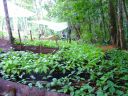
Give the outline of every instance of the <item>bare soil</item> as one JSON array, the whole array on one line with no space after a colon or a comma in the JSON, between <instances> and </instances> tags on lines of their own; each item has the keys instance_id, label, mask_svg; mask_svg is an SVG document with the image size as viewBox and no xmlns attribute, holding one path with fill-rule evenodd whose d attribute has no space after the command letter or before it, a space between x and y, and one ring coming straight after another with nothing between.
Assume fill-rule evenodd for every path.
<instances>
[{"instance_id":1,"label":"bare soil","mask_svg":"<svg viewBox=\"0 0 128 96\"><path fill-rule=\"evenodd\" d=\"M5 52L9 51L11 49L11 45L8 40L0 39L0 48Z\"/></svg>"}]
</instances>

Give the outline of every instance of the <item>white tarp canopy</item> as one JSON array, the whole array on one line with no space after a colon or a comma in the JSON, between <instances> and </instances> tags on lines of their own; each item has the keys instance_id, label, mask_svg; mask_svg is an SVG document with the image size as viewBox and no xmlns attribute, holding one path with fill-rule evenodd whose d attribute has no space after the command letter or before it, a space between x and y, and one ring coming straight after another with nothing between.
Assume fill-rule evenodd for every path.
<instances>
[{"instance_id":1,"label":"white tarp canopy","mask_svg":"<svg viewBox=\"0 0 128 96\"><path fill-rule=\"evenodd\" d=\"M53 23L49 25L48 26L49 29L51 29L55 31L61 31L67 28L68 26L67 22L63 22L61 23Z\"/></svg>"},{"instance_id":2,"label":"white tarp canopy","mask_svg":"<svg viewBox=\"0 0 128 96\"><path fill-rule=\"evenodd\" d=\"M40 24L43 25L47 25L49 29L51 29L55 31L61 31L67 28L68 27L68 23L66 22L64 22L58 23L45 20L39 20L37 21L32 21L32 23Z\"/></svg>"},{"instance_id":3,"label":"white tarp canopy","mask_svg":"<svg viewBox=\"0 0 128 96\"><path fill-rule=\"evenodd\" d=\"M9 17L27 17L35 15L34 14L33 12L29 11L28 10L18 6L12 3L7 0L7 4L8 8ZM0 16L5 17L4 8L3 4L3 0L0 0Z\"/></svg>"}]
</instances>

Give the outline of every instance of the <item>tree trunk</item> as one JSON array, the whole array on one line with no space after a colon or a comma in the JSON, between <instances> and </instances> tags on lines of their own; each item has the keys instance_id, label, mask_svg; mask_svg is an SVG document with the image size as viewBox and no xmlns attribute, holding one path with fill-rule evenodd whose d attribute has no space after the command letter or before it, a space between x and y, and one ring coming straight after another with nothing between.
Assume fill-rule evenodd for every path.
<instances>
[{"instance_id":1,"label":"tree trunk","mask_svg":"<svg viewBox=\"0 0 128 96\"><path fill-rule=\"evenodd\" d=\"M12 32L10 24L10 20L8 12L7 1L5 0L3 0L4 9L6 18L6 23L9 36L10 43L13 44L14 40L13 35L12 37Z\"/></svg>"},{"instance_id":2,"label":"tree trunk","mask_svg":"<svg viewBox=\"0 0 128 96\"><path fill-rule=\"evenodd\" d=\"M71 43L71 28L69 26L67 33L67 42Z\"/></svg>"},{"instance_id":3,"label":"tree trunk","mask_svg":"<svg viewBox=\"0 0 128 96\"><path fill-rule=\"evenodd\" d=\"M124 11L126 16L127 22L128 24L128 14L126 5L125 0L122 0L123 4Z\"/></svg>"},{"instance_id":4,"label":"tree trunk","mask_svg":"<svg viewBox=\"0 0 128 96\"><path fill-rule=\"evenodd\" d=\"M93 44L93 40L92 36L93 32L92 34L92 26L91 17L89 15L88 21L89 19L88 26L89 29L88 29L91 34L91 38L90 39Z\"/></svg>"},{"instance_id":5,"label":"tree trunk","mask_svg":"<svg viewBox=\"0 0 128 96\"><path fill-rule=\"evenodd\" d=\"M80 24L77 24L73 25L73 26L76 31L76 35L78 40L81 38L80 33Z\"/></svg>"},{"instance_id":6,"label":"tree trunk","mask_svg":"<svg viewBox=\"0 0 128 96\"><path fill-rule=\"evenodd\" d=\"M104 12L102 6L103 6L102 1L103 0L100 0L101 10L100 8L102 21L103 26L102 24L104 32L104 38L103 36L104 42L106 40L107 36L105 23L105 19Z\"/></svg>"},{"instance_id":7,"label":"tree trunk","mask_svg":"<svg viewBox=\"0 0 128 96\"><path fill-rule=\"evenodd\" d=\"M128 31L128 14L126 4L126 0L121 1L123 2L123 6L124 12L126 16L126 21L127 19L126 24L127 30L125 31ZM126 40L128 40L128 32L126 32ZM127 46L126 45L126 47L127 47Z\"/></svg>"},{"instance_id":8,"label":"tree trunk","mask_svg":"<svg viewBox=\"0 0 128 96\"><path fill-rule=\"evenodd\" d=\"M118 37L117 42L117 46L122 49L126 49L126 45L124 32L123 27L123 4L122 0L118 0L118 36L117 34Z\"/></svg>"},{"instance_id":9,"label":"tree trunk","mask_svg":"<svg viewBox=\"0 0 128 96\"><path fill-rule=\"evenodd\" d=\"M111 33L110 31L111 38L111 42L114 46L116 43L117 29L116 18L116 14L115 10L114 1L113 0L109 0L109 9L110 23L110 27Z\"/></svg>"}]
</instances>

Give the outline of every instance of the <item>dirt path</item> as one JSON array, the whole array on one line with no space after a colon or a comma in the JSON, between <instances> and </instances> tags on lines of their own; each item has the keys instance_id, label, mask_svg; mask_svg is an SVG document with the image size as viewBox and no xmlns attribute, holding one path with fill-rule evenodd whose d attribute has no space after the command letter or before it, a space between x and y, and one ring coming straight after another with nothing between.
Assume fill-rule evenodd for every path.
<instances>
[{"instance_id":1,"label":"dirt path","mask_svg":"<svg viewBox=\"0 0 128 96\"><path fill-rule=\"evenodd\" d=\"M11 47L11 46L9 42L9 41L2 39L0 39L0 47L4 52L8 51Z\"/></svg>"}]
</instances>

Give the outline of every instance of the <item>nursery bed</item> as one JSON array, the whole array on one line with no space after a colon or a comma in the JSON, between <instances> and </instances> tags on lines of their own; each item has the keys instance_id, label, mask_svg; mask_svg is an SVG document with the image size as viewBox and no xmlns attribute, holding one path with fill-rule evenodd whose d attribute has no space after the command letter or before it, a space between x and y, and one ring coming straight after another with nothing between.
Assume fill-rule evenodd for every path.
<instances>
[{"instance_id":1,"label":"nursery bed","mask_svg":"<svg viewBox=\"0 0 128 96\"><path fill-rule=\"evenodd\" d=\"M55 48L40 46L33 46L19 45L15 45L17 44L11 45L8 40L0 39L0 50L1 48L3 52L7 52L8 51L12 48L16 51L31 51L35 53L44 53L45 54L52 53L56 52L59 48Z\"/></svg>"},{"instance_id":2,"label":"nursery bed","mask_svg":"<svg viewBox=\"0 0 128 96\"><path fill-rule=\"evenodd\" d=\"M15 92L15 96L70 96L68 95L59 93L48 91L43 89L41 90L34 87L30 88L28 86L21 84L15 83L10 81L4 80L0 78L0 96L3 96L4 93L9 91L13 89L14 89L16 93Z\"/></svg>"},{"instance_id":3,"label":"nursery bed","mask_svg":"<svg viewBox=\"0 0 128 96\"><path fill-rule=\"evenodd\" d=\"M35 53L45 53L43 54L53 53L57 51L59 49L57 48L53 48L40 46L32 46L18 45L13 45L14 50L17 51L31 51Z\"/></svg>"},{"instance_id":4,"label":"nursery bed","mask_svg":"<svg viewBox=\"0 0 128 96\"><path fill-rule=\"evenodd\" d=\"M1 54L1 59L0 57L1 63L0 69L1 76L3 79L8 80L12 82L21 83L23 83L19 85L26 84L23 86L27 86L31 91L32 89L30 88L39 88L45 90L43 89L49 90L40 94L44 95L35 95L36 93L32 96L62 96L64 95L59 95L55 93L56 95L52 93L46 93L49 91L70 94L72 96L101 96L105 95L112 96L127 96L127 85L128 87L127 80L128 82L127 75L128 54L127 53L119 50L113 50L105 52L105 55L100 49L94 48L94 46L87 45L83 45L85 46L81 46L66 48L64 48L58 51L54 54L34 54L33 52L15 51L10 51L6 53ZM3 83L0 86L5 86L2 88L7 88L7 85ZM23 50L22 46L19 47ZM25 96L25 95L18 95L21 96ZM24 89L26 88L22 88L20 89ZM31 95L27 95L26 96L30 96ZM48 95L51 94L53 95Z\"/></svg>"}]
</instances>

